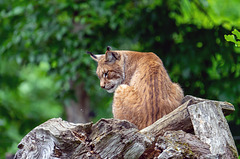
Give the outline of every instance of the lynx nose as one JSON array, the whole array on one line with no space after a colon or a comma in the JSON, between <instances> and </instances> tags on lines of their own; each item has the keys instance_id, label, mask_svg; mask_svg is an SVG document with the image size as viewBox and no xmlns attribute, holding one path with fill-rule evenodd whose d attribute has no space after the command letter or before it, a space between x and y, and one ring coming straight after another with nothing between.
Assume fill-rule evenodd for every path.
<instances>
[{"instance_id":1,"label":"lynx nose","mask_svg":"<svg viewBox=\"0 0 240 159\"><path fill-rule=\"evenodd\" d=\"M101 81L100 80L100 84L101 88L105 88L105 82Z\"/></svg>"}]
</instances>

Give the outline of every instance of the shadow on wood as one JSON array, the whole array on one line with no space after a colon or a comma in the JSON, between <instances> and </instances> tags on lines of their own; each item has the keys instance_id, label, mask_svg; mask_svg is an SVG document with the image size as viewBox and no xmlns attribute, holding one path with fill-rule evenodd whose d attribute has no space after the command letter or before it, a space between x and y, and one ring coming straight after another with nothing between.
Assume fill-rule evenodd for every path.
<instances>
[{"instance_id":1,"label":"shadow on wood","mask_svg":"<svg viewBox=\"0 0 240 159\"><path fill-rule=\"evenodd\" d=\"M234 111L234 106L229 103L202 99L191 96L186 96L183 101L182 105L172 112L157 121L153 124L139 131L134 124L124 120L110 119L101 119L95 124L91 123L83 124L76 124L65 121L59 118L52 119L40 125L27 134L18 145L19 149L15 155L15 158L48 158L52 159L61 158L145 158L153 158L155 157L160 159L173 158L238 158L237 150L226 120L223 114L228 114Z\"/></svg>"}]
</instances>

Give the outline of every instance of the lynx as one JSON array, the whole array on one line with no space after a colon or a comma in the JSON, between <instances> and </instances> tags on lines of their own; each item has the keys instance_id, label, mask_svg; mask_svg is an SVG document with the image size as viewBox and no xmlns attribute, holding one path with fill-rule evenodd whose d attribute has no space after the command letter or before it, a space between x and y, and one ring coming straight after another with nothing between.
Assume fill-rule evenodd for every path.
<instances>
[{"instance_id":1,"label":"lynx","mask_svg":"<svg viewBox=\"0 0 240 159\"><path fill-rule=\"evenodd\" d=\"M172 82L161 60L158 56L151 52L145 53L141 52L112 50L108 46L106 53L102 55L95 55L90 52L88 52L93 59L98 63L97 71L96 72L100 80L100 86L108 92L113 93L114 91L114 96L112 108L114 118L127 120L135 124L140 130L150 125L160 118L169 113L179 106L183 98L183 91L179 85Z\"/></svg>"}]
</instances>

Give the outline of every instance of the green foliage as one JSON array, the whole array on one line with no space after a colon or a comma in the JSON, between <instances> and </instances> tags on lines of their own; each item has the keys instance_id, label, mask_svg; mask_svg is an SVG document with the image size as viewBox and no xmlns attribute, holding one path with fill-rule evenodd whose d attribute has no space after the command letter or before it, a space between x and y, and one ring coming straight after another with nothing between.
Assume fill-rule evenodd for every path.
<instances>
[{"instance_id":1,"label":"green foliage","mask_svg":"<svg viewBox=\"0 0 240 159\"><path fill-rule=\"evenodd\" d=\"M236 0L227 1L223 0L191 0L193 1L185 0L180 0L177 4L174 0L170 7L173 9L179 11L177 12L172 12L170 16L176 19L177 24L193 24L200 28L204 27L202 28L210 29L217 26L221 26L225 28L230 30L233 26L239 26L240 24L240 19L238 18L240 15L240 11L238 8L239 4L240 6L240 1Z\"/></svg>"},{"instance_id":2,"label":"green foliage","mask_svg":"<svg viewBox=\"0 0 240 159\"><path fill-rule=\"evenodd\" d=\"M5 152L15 153L17 149L17 145L22 138L26 134L37 125L38 125L50 118L62 116L61 115L63 111L61 105L57 102L55 98L60 88L55 79L47 74L50 68L48 64L42 61L39 66L29 65L21 67L15 62L11 61L6 61L5 59L1 59L0 68L0 130L1 134L0 139L0 158L4 158Z\"/></svg>"},{"instance_id":3,"label":"green foliage","mask_svg":"<svg viewBox=\"0 0 240 159\"><path fill-rule=\"evenodd\" d=\"M234 35L224 35L225 39L228 41L235 43L236 47L240 47L240 40L239 42L240 38L240 32L237 30L235 28L233 32L232 30L232 34Z\"/></svg>"},{"instance_id":4,"label":"green foliage","mask_svg":"<svg viewBox=\"0 0 240 159\"><path fill-rule=\"evenodd\" d=\"M0 59L4 58L5 63L9 61L16 61L11 65L16 65L15 78L10 78L11 71L0 76L8 82L0 82L0 86L4 88L5 103L12 103L8 109L17 111L11 115L12 120L4 115L0 118L6 118L0 122L16 129L10 133L20 137L18 128L27 132L31 127L18 126L24 123L36 127L50 111L41 113L32 110L37 104L39 108L45 104L38 102L34 102L28 99L38 98L40 87L34 86L37 82L35 77L27 76L31 72L36 75L41 67L46 67L45 74L46 81L48 77L53 81L52 76L57 77L57 96L63 101L73 97L69 95L69 80L79 83L84 83L84 87L91 99L91 109L96 115L94 121L102 117L110 117L112 96L100 89L98 80L95 74L96 64L85 52L104 53L108 44L115 49L124 49L140 51L151 51L156 53L162 60L172 80L180 83L186 93L205 98L232 102L237 110L227 118L235 124L240 124L240 96L240 49L228 44L223 37L233 28L239 29L240 19L239 0L228 1L222 0L171 0L165 1L161 0L117 1L100 1L92 0L86 1L68 0L44 0L32 1L24 0L18 1L11 0L0 2ZM233 31L234 35L226 36L228 40L239 43L239 32ZM17 114L30 117L30 121L26 118L22 121ZM27 108L17 109L18 103L23 104ZM12 67L5 64L5 71ZM52 91L52 87L42 89ZM42 98L42 102L51 100ZM39 90L39 92L28 92L33 90ZM13 98L18 102L12 104ZM239 135L235 130L232 134ZM39 68L31 64L38 64ZM56 83L50 82L52 86ZM5 136L10 135L5 132ZM49 98L53 96L49 94ZM28 98L30 94L32 98ZM59 110L55 115L59 114Z\"/></svg>"}]
</instances>

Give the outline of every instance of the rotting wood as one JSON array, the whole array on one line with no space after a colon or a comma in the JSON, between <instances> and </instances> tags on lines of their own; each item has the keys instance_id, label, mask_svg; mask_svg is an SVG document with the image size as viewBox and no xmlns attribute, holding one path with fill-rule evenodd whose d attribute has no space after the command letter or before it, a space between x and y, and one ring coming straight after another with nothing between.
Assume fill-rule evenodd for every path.
<instances>
[{"instance_id":1,"label":"rotting wood","mask_svg":"<svg viewBox=\"0 0 240 159\"><path fill-rule=\"evenodd\" d=\"M140 158L142 159L149 158L156 158L160 159L177 158L204 158L208 156L214 157L212 156L209 149L209 145L200 141L195 135L187 133L181 130L177 130L179 131L168 131L162 136L158 136L160 137L156 138L155 144L153 144L153 147L148 148L145 152Z\"/></svg>"},{"instance_id":2,"label":"rotting wood","mask_svg":"<svg viewBox=\"0 0 240 159\"><path fill-rule=\"evenodd\" d=\"M46 122L39 126L34 129L22 139L18 146L19 150L17 152L15 156L16 159L37 158L42 159L71 158L123 158L121 157L130 158L139 158L142 154L148 145L152 144L151 137L138 133L138 130L135 125L127 121L118 120L114 119L102 119L94 125L92 123L82 124L75 124L64 121L59 118L55 118Z\"/></svg>"},{"instance_id":3,"label":"rotting wood","mask_svg":"<svg viewBox=\"0 0 240 159\"><path fill-rule=\"evenodd\" d=\"M191 121L192 121L195 134L200 140L209 145L210 145L210 150L213 155L216 155L223 158L237 158L238 156L236 147L232 136L229 127L225 118L222 111L222 107L220 107L220 104L216 104L215 102L209 101L205 101L200 103L191 105L188 108L190 115Z\"/></svg>"},{"instance_id":4,"label":"rotting wood","mask_svg":"<svg viewBox=\"0 0 240 159\"><path fill-rule=\"evenodd\" d=\"M208 101L214 103L215 105L219 105L221 107L224 114L226 116L230 114L235 111L235 110L234 106L230 103L225 101L226 102L212 100L204 99L196 97L190 95L186 95L182 101L182 103L186 103L185 102L190 100L189 106L190 105L191 105L206 101Z\"/></svg>"},{"instance_id":5,"label":"rotting wood","mask_svg":"<svg viewBox=\"0 0 240 159\"><path fill-rule=\"evenodd\" d=\"M201 141L196 136L187 133L181 130L165 132L165 135L157 137L144 135L137 130L135 126L127 121L123 121L114 119L102 119L95 124L90 123L86 124L75 124L64 121L59 118L51 119L32 130L29 134L24 137L18 146L19 150L14 157L18 159L35 158L43 159L72 158L130 158L128 159L137 158L148 158L157 157L160 159L173 158L171 157L180 158L196 158L203 157L210 154L209 146Z\"/></svg>"},{"instance_id":6,"label":"rotting wood","mask_svg":"<svg viewBox=\"0 0 240 159\"><path fill-rule=\"evenodd\" d=\"M188 112L187 108L189 104L190 100L188 101L187 101L176 109L170 113L164 116L151 125L141 130L140 132L144 134L148 134L149 133L154 135L155 136L162 136L166 131L181 130L185 131L186 132L191 132L193 129L189 113Z\"/></svg>"},{"instance_id":7,"label":"rotting wood","mask_svg":"<svg viewBox=\"0 0 240 159\"><path fill-rule=\"evenodd\" d=\"M164 158L211 158L228 157L235 158L238 154L228 126L222 111L228 114L235 109L230 103L207 100L186 95L181 106L172 112L157 121L148 127L139 131L134 124L127 121L114 119L102 119L95 124L91 123L83 124L76 124L65 121L59 118L50 120L40 125L27 134L18 145L19 149L15 155L15 159L36 158L47 158L51 159L64 158L151 158L155 157L160 159ZM219 141L220 145L208 140L217 140L216 135L223 138ZM201 126L202 122L207 123L209 127ZM208 111L205 114L203 110ZM210 128L212 124L216 125Z\"/></svg>"}]
</instances>

